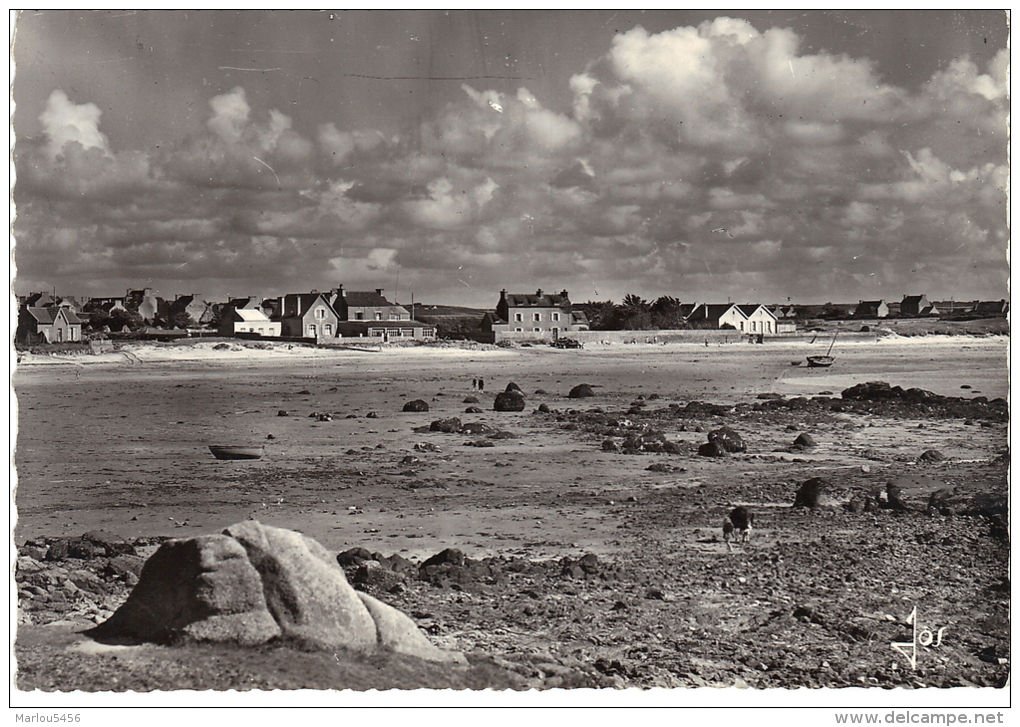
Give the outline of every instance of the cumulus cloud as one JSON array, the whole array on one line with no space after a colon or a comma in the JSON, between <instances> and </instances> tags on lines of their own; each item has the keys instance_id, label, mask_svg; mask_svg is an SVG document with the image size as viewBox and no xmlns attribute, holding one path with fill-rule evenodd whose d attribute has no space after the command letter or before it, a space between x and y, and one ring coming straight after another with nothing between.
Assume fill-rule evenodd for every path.
<instances>
[{"instance_id":1,"label":"cumulus cloud","mask_svg":"<svg viewBox=\"0 0 1020 727\"><path fill-rule=\"evenodd\" d=\"M318 287L338 280L370 285L396 271L420 289L455 296L512 285L576 288L577 281L601 280L601 295L670 293L686 299L793 295L853 298L911 289L920 258L932 284L952 284L954 269L969 269L977 287L994 288L1004 279L1008 55L1003 49L984 67L957 57L912 91L888 84L870 59L803 50L801 38L788 28L758 28L738 17L652 33L638 26L618 34L606 51L571 76L557 104L522 87L513 92L462 85L463 95L397 137L372 128L348 129L329 119L292 117L275 108L253 108L243 86L209 98L203 132L153 152L110 148L95 103L75 103L55 89L40 117L45 142L18 142L19 269L33 280L54 274L53 257L102 281L145 275L260 282L269 292Z\"/></svg>"},{"instance_id":2,"label":"cumulus cloud","mask_svg":"<svg viewBox=\"0 0 1020 727\"><path fill-rule=\"evenodd\" d=\"M93 103L74 104L63 90L55 89L48 98L46 107L39 117L47 142L46 149L50 156L54 157L62 152L66 145L73 142L85 149L98 149L105 152L109 149L108 141L105 135L99 131L99 123L102 111Z\"/></svg>"}]
</instances>

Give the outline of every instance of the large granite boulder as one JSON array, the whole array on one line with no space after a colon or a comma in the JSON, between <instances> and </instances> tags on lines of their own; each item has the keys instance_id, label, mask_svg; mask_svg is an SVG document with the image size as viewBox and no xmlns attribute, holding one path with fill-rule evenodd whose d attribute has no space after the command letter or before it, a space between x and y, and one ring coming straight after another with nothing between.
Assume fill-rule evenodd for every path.
<instances>
[{"instance_id":1,"label":"large granite boulder","mask_svg":"<svg viewBox=\"0 0 1020 727\"><path fill-rule=\"evenodd\" d=\"M746 451L746 445L738 433L734 430L727 426L723 426L708 433L708 441L717 443L721 446L728 452L733 453Z\"/></svg>"},{"instance_id":2,"label":"large granite boulder","mask_svg":"<svg viewBox=\"0 0 1020 727\"><path fill-rule=\"evenodd\" d=\"M367 654L380 648L433 661L465 664L463 654L439 650L418 630L413 621L399 611L352 588L334 556L314 540L294 531L265 526L255 520L232 525L221 534L166 541L145 564L138 582L126 602L108 620L91 631L91 635L102 640L171 643L182 641L232 642L247 645L261 644L279 636L309 648Z\"/></svg>"},{"instance_id":3,"label":"large granite boulder","mask_svg":"<svg viewBox=\"0 0 1020 727\"><path fill-rule=\"evenodd\" d=\"M494 402L494 410L504 412L523 411L525 407L525 397L518 391L512 390L502 392L497 395Z\"/></svg>"},{"instance_id":4,"label":"large granite boulder","mask_svg":"<svg viewBox=\"0 0 1020 727\"><path fill-rule=\"evenodd\" d=\"M126 601L109 619L92 630L92 635L102 639L171 643L183 640L235 642L246 645L262 643L281 634L280 627L269 613L259 574L249 561L244 547L234 538L223 535L208 535L188 539L166 541L145 563L137 584Z\"/></svg>"},{"instance_id":5,"label":"large granite boulder","mask_svg":"<svg viewBox=\"0 0 1020 727\"><path fill-rule=\"evenodd\" d=\"M374 624L333 556L317 542L294 531L265 526L255 521L247 521L230 526L225 533L239 542L247 552L248 559L260 575L268 609L286 636L318 648L344 648L356 651L367 651L375 642Z\"/></svg>"},{"instance_id":6,"label":"large granite boulder","mask_svg":"<svg viewBox=\"0 0 1020 727\"><path fill-rule=\"evenodd\" d=\"M590 385L586 384L578 384L572 388L568 394L568 398L581 398L594 397L595 393Z\"/></svg>"}]
</instances>

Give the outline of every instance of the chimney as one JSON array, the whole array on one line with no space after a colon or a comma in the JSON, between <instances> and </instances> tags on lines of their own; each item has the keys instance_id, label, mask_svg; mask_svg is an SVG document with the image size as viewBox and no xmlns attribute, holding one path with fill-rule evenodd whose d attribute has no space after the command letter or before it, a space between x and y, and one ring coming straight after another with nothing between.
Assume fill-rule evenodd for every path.
<instances>
[{"instance_id":1,"label":"chimney","mask_svg":"<svg viewBox=\"0 0 1020 727\"><path fill-rule=\"evenodd\" d=\"M560 294L562 296L565 298L569 298L568 291L565 289L563 289Z\"/></svg>"},{"instance_id":2,"label":"chimney","mask_svg":"<svg viewBox=\"0 0 1020 727\"><path fill-rule=\"evenodd\" d=\"M382 296L384 289L380 288L375 289L377 295Z\"/></svg>"},{"instance_id":3,"label":"chimney","mask_svg":"<svg viewBox=\"0 0 1020 727\"><path fill-rule=\"evenodd\" d=\"M346 297L346 292L344 288L343 284L338 284L337 288L337 292L338 296L345 297Z\"/></svg>"},{"instance_id":4,"label":"chimney","mask_svg":"<svg viewBox=\"0 0 1020 727\"><path fill-rule=\"evenodd\" d=\"M542 289L540 287L536 292L536 296L541 297L543 293Z\"/></svg>"}]
</instances>

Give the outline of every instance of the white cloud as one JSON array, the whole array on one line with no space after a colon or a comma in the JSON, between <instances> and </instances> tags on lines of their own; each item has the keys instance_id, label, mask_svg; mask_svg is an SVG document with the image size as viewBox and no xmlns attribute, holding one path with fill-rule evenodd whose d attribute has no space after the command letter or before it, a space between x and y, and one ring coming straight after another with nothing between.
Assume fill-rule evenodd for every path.
<instances>
[{"instance_id":1,"label":"white cloud","mask_svg":"<svg viewBox=\"0 0 1020 727\"><path fill-rule=\"evenodd\" d=\"M99 122L102 111L93 103L76 104L70 100L64 91L57 89L52 91L47 101L46 107L39 117L47 140L47 151L52 158L58 155L68 143L78 143L85 149L99 149L105 152L109 152L109 144L105 135L99 131Z\"/></svg>"}]
</instances>

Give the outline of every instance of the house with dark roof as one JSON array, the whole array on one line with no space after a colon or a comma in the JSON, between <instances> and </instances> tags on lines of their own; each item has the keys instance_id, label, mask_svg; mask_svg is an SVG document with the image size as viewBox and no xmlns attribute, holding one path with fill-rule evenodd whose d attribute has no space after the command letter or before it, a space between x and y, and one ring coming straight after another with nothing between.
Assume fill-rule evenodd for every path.
<instances>
[{"instance_id":1,"label":"house with dark roof","mask_svg":"<svg viewBox=\"0 0 1020 727\"><path fill-rule=\"evenodd\" d=\"M209 311L210 305L203 300L196 292L191 294L180 294L176 295L174 301L169 304L169 318L172 323L174 318L182 314L186 314L195 324L201 325L203 317L206 318L206 322L211 321L211 311Z\"/></svg>"},{"instance_id":2,"label":"house with dark roof","mask_svg":"<svg viewBox=\"0 0 1020 727\"><path fill-rule=\"evenodd\" d=\"M136 311L144 322L148 324L166 321L169 315L169 303L161 297L155 295L152 287L134 290L128 289L122 303L127 309Z\"/></svg>"},{"instance_id":3,"label":"house with dark roof","mask_svg":"<svg viewBox=\"0 0 1020 727\"><path fill-rule=\"evenodd\" d=\"M1009 302L1004 299L997 301L979 301L974 308L974 314L985 317L1005 317L1009 311Z\"/></svg>"},{"instance_id":4,"label":"house with dark roof","mask_svg":"<svg viewBox=\"0 0 1020 727\"><path fill-rule=\"evenodd\" d=\"M308 293L292 293L283 296L279 319L281 326L281 335L289 337L300 337L321 340L333 339L337 337L339 317L327 298L328 294L313 291Z\"/></svg>"},{"instance_id":5,"label":"house with dark roof","mask_svg":"<svg viewBox=\"0 0 1020 727\"><path fill-rule=\"evenodd\" d=\"M342 284L330 292L329 300L341 321L411 321L411 314L407 309L386 299L383 294L384 289L380 288L373 291L347 291Z\"/></svg>"},{"instance_id":6,"label":"house with dark roof","mask_svg":"<svg viewBox=\"0 0 1020 727\"><path fill-rule=\"evenodd\" d=\"M889 313L889 308L884 300L878 300L868 301L860 300L854 311L853 318L866 318L871 319L888 317Z\"/></svg>"},{"instance_id":7,"label":"house with dark roof","mask_svg":"<svg viewBox=\"0 0 1020 727\"><path fill-rule=\"evenodd\" d=\"M123 297L90 297L83 306L83 310L87 312L100 311L110 314L115 310L127 310Z\"/></svg>"},{"instance_id":8,"label":"house with dark roof","mask_svg":"<svg viewBox=\"0 0 1020 727\"><path fill-rule=\"evenodd\" d=\"M747 322L747 316L738 305L731 303L725 304L699 304L687 318L692 328L711 329L724 329L729 328L742 332L746 332Z\"/></svg>"},{"instance_id":9,"label":"house with dark roof","mask_svg":"<svg viewBox=\"0 0 1020 727\"><path fill-rule=\"evenodd\" d=\"M556 340L562 335L568 335L572 332L589 330L589 322L583 311L574 311L566 289L558 293L546 293L539 289L534 293L509 293L503 289L494 314L486 314L481 324L486 333L491 334L495 342L502 340Z\"/></svg>"},{"instance_id":10,"label":"house with dark roof","mask_svg":"<svg viewBox=\"0 0 1020 727\"><path fill-rule=\"evenodd\" d=\"M760 333L767 334L773 334L777 332L777 327L778 319L774 312L762 304L738 304L737 307L744 315L746 320L745 325L746 332L754 334Z\"/></svg>"},{"instance_id":11,"label":"house with dark roof","mask_svg":"<svg viewBox=\"0 0 1020 727\"><path fill-rule=\"evenodd\" d=\"M15 340L23 344L74 342L82 340L82 321L73 310L67 307L52 306L48 307L36 307L25 305L19 311L19 317Z\"/></svg>"},{"instance_id":12,"label":"house with dark roof","mask_svg":"<svg viewBox=\"0 0 1020 727\"><path fill-rule=\"evenodd\" d=\"M403 306L390 301L383 295L384 289L380 288L373 291L355 291L345 289L343 285L339 285L330 291L328 298L339 319L338 327L340 337L364 337L379 338L384 341L412 339L423 340L436 338L436 328L434 324L413 320L411 313Z\"/></svg>"},{"instance_id":13,"label":"house with dark roof","mask_svg":"<svg viewBox=\"0 0 1020 727\"><path fill-rule=\"evenodd\" d=\"M904 295L900 304L900 315L906 317L916 317L939 316L939 309L927 299L926 295L921 295Z\"/></svg>"}]
</instances>

